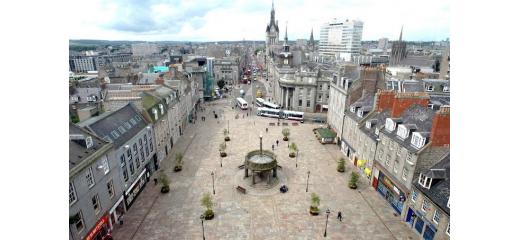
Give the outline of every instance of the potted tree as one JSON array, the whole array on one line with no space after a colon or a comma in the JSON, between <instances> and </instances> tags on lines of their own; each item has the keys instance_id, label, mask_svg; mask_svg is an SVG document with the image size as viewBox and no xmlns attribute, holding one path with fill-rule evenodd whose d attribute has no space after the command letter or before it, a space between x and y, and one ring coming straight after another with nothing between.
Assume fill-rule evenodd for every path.
<instances>
[{"instance_id":1,"label":"potted tree","mask_svg":"<svg viewBox=\"0 0 520 240\"><path fill-rule=\"evenodd\" d=\"M183 154L181 153L177 153L175 156L175 164L174 171L177 172L182 170L183 160Z\"/></svg>"},{"instance_id":2,"label":"potted tree","mask_svg":"<svg viewBox=\"0 0 520 240\"><path fill-rule=\"evenodd\" d=\"M226 141L230 141L230 137L229 136L228 137L229 133L228 129L224 129L223 134L224 132L225 140Z\"/></svg>"},{"instance_id":3,"label":"potted tree","mask_svg":"<svg viewBox=\"0 0 520 240\"><path fill-rule=\"evenodd\" d=\"M357 187L357 182L359 178L359 174L353 170L351 173L350 178L350 180L348 184L350 189L356 189Z\"/></svg>"},{"instance_id":4,"label":"potted tree","mask_svg":"<svg viewBox=\"0 0 520 240\"><path fill-rule=\"evenodd\" d=\"M226 157L227 155L226 151L225 153L226 147L226 146L225 142L224 142L220 144L219 147L220 156L222 157Z\"/></svg>"},{"instance_id":5,"label":"potted tree","mask_svg":"<svg viewBox=\"0 0 520 240\"><path fill-rule=\"evenodd\" d=\"M206 208L206 209L203 215L206 220L210 220L214 218L214 213L212 209L213 205L213 202L210 193L205 193L202 198L201 201L201 205Z\"/></svg>"},{"instance_id":6,"label":"potted tree","mask_svg":"<svg viewBox=\"0 0 520 240\"><path fill-rule=\"evenodd\" d=\"M163 170L160 171L159 180L162 186L161 187L161 193L168 193L170 190L170 186L169 188L170 181L166 174L165 174Z\"/></svg>"},{"instance_id":7,"label":"potted tree","mask_svg":"<svg viewBox=\"0 0 520 240\"><path fill-rule=\"evenodd\" d=\"M298 151L297 145L294 142L290 144L289 148L290 150L289 157L294 158L296 155L296 151Z\"/></svg>"},{"instance_id":8,"label":"potted tree","mask_svg":"<svg viewBox=\"0 0 520 240\"><path fill-rule=\"evenodd\" d=\"M319 214L319 209L318 207L320 203L320 199L318 195L316 193L312 193L311 195L311 199L310 214L315 216Z\"/></svg>"},{"instance_id":9,"label":"potted tree","mask_svg":"<svg viewBox=\"0 0 520 240\"><path fill-rule=\"evenodd\" d=\"M289 128L284 128L282 131L282 135L284 136L283 140L286 141L288 141L288 138L290 134L290 132Z\"/></svg>"},{"instance_id":10,"label":"potted tree","mask_svg":"<svg viewBox=\"0 0 520 240\"><path fill-rule=\"evenodd\" d=\"M338 161L337 171L340 172L344 172L345 170L345 160L344 158L340 158Z\"/></svg>"}]
</instances>

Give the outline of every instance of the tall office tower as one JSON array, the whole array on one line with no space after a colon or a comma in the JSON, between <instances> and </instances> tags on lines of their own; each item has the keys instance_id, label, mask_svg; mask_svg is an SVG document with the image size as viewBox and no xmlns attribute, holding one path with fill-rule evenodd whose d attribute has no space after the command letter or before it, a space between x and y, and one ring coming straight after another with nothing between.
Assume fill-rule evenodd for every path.
<instances>
[{"instance_id":1,"label":"tall office tower","mask_svg":"<svg viewBox=\"0 0 520 240\"><path fill-rule=\"evenodd\" d=\"M319 55L334 57L346 61L350 61L352 56L360 54L361 48L361 42L363 26L363 22L356 20L348 20L343 21L334 19L332 21L322 24L320 32L319 51Z\"/></svg>"}]
</instances>

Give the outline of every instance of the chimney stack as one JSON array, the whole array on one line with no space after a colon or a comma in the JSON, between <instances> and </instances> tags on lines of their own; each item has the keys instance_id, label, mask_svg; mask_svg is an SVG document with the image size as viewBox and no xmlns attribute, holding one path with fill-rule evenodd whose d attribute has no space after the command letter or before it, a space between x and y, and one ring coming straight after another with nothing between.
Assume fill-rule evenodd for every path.
<instances>
[{"instance_id":1,"label":"chimney stack","mask_svg":"<svg viewBox=\"0 0 520 240\"><path fill-rule=\"evenodd\" d=\"M445 105L440 107L440 108L435 115L433 119L431 132L430 139L432 146L437 147L445 147L450 145L450 106Z\"/></svg>"}]
</instances>

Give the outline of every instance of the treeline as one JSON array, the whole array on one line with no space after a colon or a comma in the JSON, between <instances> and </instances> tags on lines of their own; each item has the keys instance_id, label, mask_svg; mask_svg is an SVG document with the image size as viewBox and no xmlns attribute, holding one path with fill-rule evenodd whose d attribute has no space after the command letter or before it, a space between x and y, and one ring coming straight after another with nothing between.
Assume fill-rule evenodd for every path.
<instances>
[{"instance_id":1,"label":"treeline","mask_svg":"<svg viewBox=\"0 0 520 240\"><path fill-rule=\"evenodd\" d=\"M95 46L78 45L69 45L69 50L76 51L83 51L96 50L97 47Z\"/></svg>"}]
</instances>

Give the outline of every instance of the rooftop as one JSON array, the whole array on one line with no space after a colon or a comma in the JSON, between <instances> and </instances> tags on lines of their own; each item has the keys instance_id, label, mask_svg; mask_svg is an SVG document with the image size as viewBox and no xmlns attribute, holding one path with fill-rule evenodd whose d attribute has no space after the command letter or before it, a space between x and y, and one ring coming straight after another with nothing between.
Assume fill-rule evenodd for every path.
<instances>
[{"instance_id":1,"label":"rooftop","mask_svg":"<svg viewBox=\"0 0 520 240\"><path fill-rule=\"evenodd\" d=\"M421 173L429 177L434 177L434 178L429 189L422 187L418 182L418 178L415 178L413 182L414 187L421 191L425 195L445 212L449 215L450 213L450 208L447 206L450 195L450 154L446 154L439 162L435 164L429 169Z\"/></svg>"},{"instance_id":2,"label":"rooftop","mask_svg":"<svg viewBox=\"0 0 520 240\"><path fill-rule=\"evenodd\" d=\"M69 123L69 135L73 135L69 139L69 170L70 170L77 166L90 156L94 155L98 151L104 146L110 144L87 131L72 123ZM81 144L77 141L72 139L77 138L81 138L85 139L89 136L92 140L92 146L88 148L84 145Z\"/></svg>"}]
</instances>

